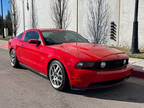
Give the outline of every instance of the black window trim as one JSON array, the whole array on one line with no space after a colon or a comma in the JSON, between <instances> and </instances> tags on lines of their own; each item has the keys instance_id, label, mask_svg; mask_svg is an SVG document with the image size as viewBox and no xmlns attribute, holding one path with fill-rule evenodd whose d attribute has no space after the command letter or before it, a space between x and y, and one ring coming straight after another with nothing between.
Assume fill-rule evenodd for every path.
<instances>
[{"instance_id":1,"label":"black window trim","mask_svg":"<svg viewBox=\"0 0 144 108\"><path fill-rule=\"evenodd\" d=\"M23 32L21 33L18 35L17 35L17 39L22 39L24 33ZM21 34L22 35L21 38L18 38Z\"/></svg>"},{"instance_id":2,"label":"black window trim","mask_svg":"<svg viewBox=\"0 0 144 108\"><path fill-rule=\"evenodd\" d=\"M35 30L30 30L26 31L23 38L23 42L25 42L24 39L26 35L27 32L35 31L36 32L39 34L41 45L44 45L41 38L40 34ZM26 43L28 43L27 41Z\"/></svg>"}]
</instances>

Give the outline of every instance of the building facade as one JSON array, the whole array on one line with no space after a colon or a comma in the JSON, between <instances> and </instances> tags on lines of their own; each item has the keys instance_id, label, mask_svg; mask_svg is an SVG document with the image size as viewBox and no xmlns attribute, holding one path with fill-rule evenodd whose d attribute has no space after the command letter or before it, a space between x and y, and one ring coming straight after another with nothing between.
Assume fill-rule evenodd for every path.
<instances>
[{"instance_id":1,"label":"building facade","mask_svg":"<svg viewBox=\"0 0 144 108\"><path fill-rule=\"evenodd\" d=\"M133 26L134 14L135 0L106 0L109 6L109 17L110 15L109 22L109 28L110 26L110 22L114 21L115 22L117 26L117 30L116 41L111 40L110 37L110 31L109 33L107 37L108 37L108 42L107 44L109 45L129 47L131 46L132 34ZM90 40L90 37L87 30L88 30L88 25L87 27L88 19L87 21L88 13L88 1L90 0L69 0L69 10L71 14L70 15L70 21L69 25L67 29L71 30L76 31L81 34L86 38ZM36 15L37 17L37 28L55 28L54 23L51 16L52 16L52 7L51 9L52 4L52 0L33 0L36 3L34 3ZM25 30L33 28L32 27L31 21L32 23L32 0L16 0L17 1L20 19L20 27L19 25L18 33L22 32ZM140 48L144 48L144 13L143 15L144 7L144 0L140 0L139 7L139 44Z\"/></svg>"}]
</instances>

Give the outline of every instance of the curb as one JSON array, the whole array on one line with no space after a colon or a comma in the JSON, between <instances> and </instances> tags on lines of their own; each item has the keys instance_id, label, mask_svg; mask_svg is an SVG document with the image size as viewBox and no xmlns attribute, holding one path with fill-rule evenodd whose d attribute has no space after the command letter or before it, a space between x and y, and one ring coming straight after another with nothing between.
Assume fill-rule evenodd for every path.
<instances>
[{"instance_id":1,"label":"curb","mask_svg":"<svg viewBox=\"0 0 144 108\"><path fill-rule=\"evenodd\" d=\"M138 70L134 69L131 76L139 78L144 79L144 70Z\"/></svg>"},{"instance_id":2,"label":"curb","mask_svg":"<svg viewBox=\"0 0 144 108\"><path fill-rule=\"evenodd\" d=\"M8 45L6 44L0 44L0 47L7 48L8 48Z\"/></svg>"}]
</instances>

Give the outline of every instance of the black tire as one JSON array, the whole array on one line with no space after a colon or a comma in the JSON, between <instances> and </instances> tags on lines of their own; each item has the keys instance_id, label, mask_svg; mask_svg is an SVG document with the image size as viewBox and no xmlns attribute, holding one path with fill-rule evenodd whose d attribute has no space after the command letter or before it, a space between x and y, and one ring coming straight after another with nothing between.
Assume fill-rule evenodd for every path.
<instances>
[{"instance_id":1,"label":"black tire","mask_svg":"<svg viewBox=\"0 0 144 108\"><path fill-rule=\"evenodd\" d=\"M53 88L55 88L57 90L62 91L66 91L70 89L69 82L68 78L67 73L62 63L57 60L54 60L50 65L48 75L50 82ZM57 67L56 68L56 69L53 68ZM54 72L54 76L53 74ZM57 82L56 80L57 78Z\"/></svg>"},{"instance_id":2,"label":"black tire","mask_svg":"<svg viewBox=\"0 0 144 108\"><path fill-rule=\"evenodd\" d=\"M14 49L13 48L10 52L10 62L12 67L17 68L19 67L19 60L18 62L17 57Z\"/></svg>"}]
</instances>

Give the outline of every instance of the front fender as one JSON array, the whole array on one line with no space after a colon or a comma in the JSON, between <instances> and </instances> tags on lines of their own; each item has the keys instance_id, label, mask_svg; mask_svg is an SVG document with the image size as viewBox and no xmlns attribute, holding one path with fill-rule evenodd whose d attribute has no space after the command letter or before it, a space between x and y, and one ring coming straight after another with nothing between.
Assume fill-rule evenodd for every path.
<instances>
[{"instance_id":1,"label":"front fender","mask_svg":"<svg viewBox=\"0 0 144 108\"><path fill-rule=\"evenodd\" d=\"M48 61L46 65L45 72L44 72L47 76L48 72L48 68L47 68L50 64L52 60L56 60L60 61L63 65L67 73L69 79L71 79L71 77L72 71L75 66L75 65L78 61L76 58L69 54L62 54L64 55L59 54L59 56L54 55L50 55L48 56L48 60L46 61Z\"/></svg>"}]
</instances>

